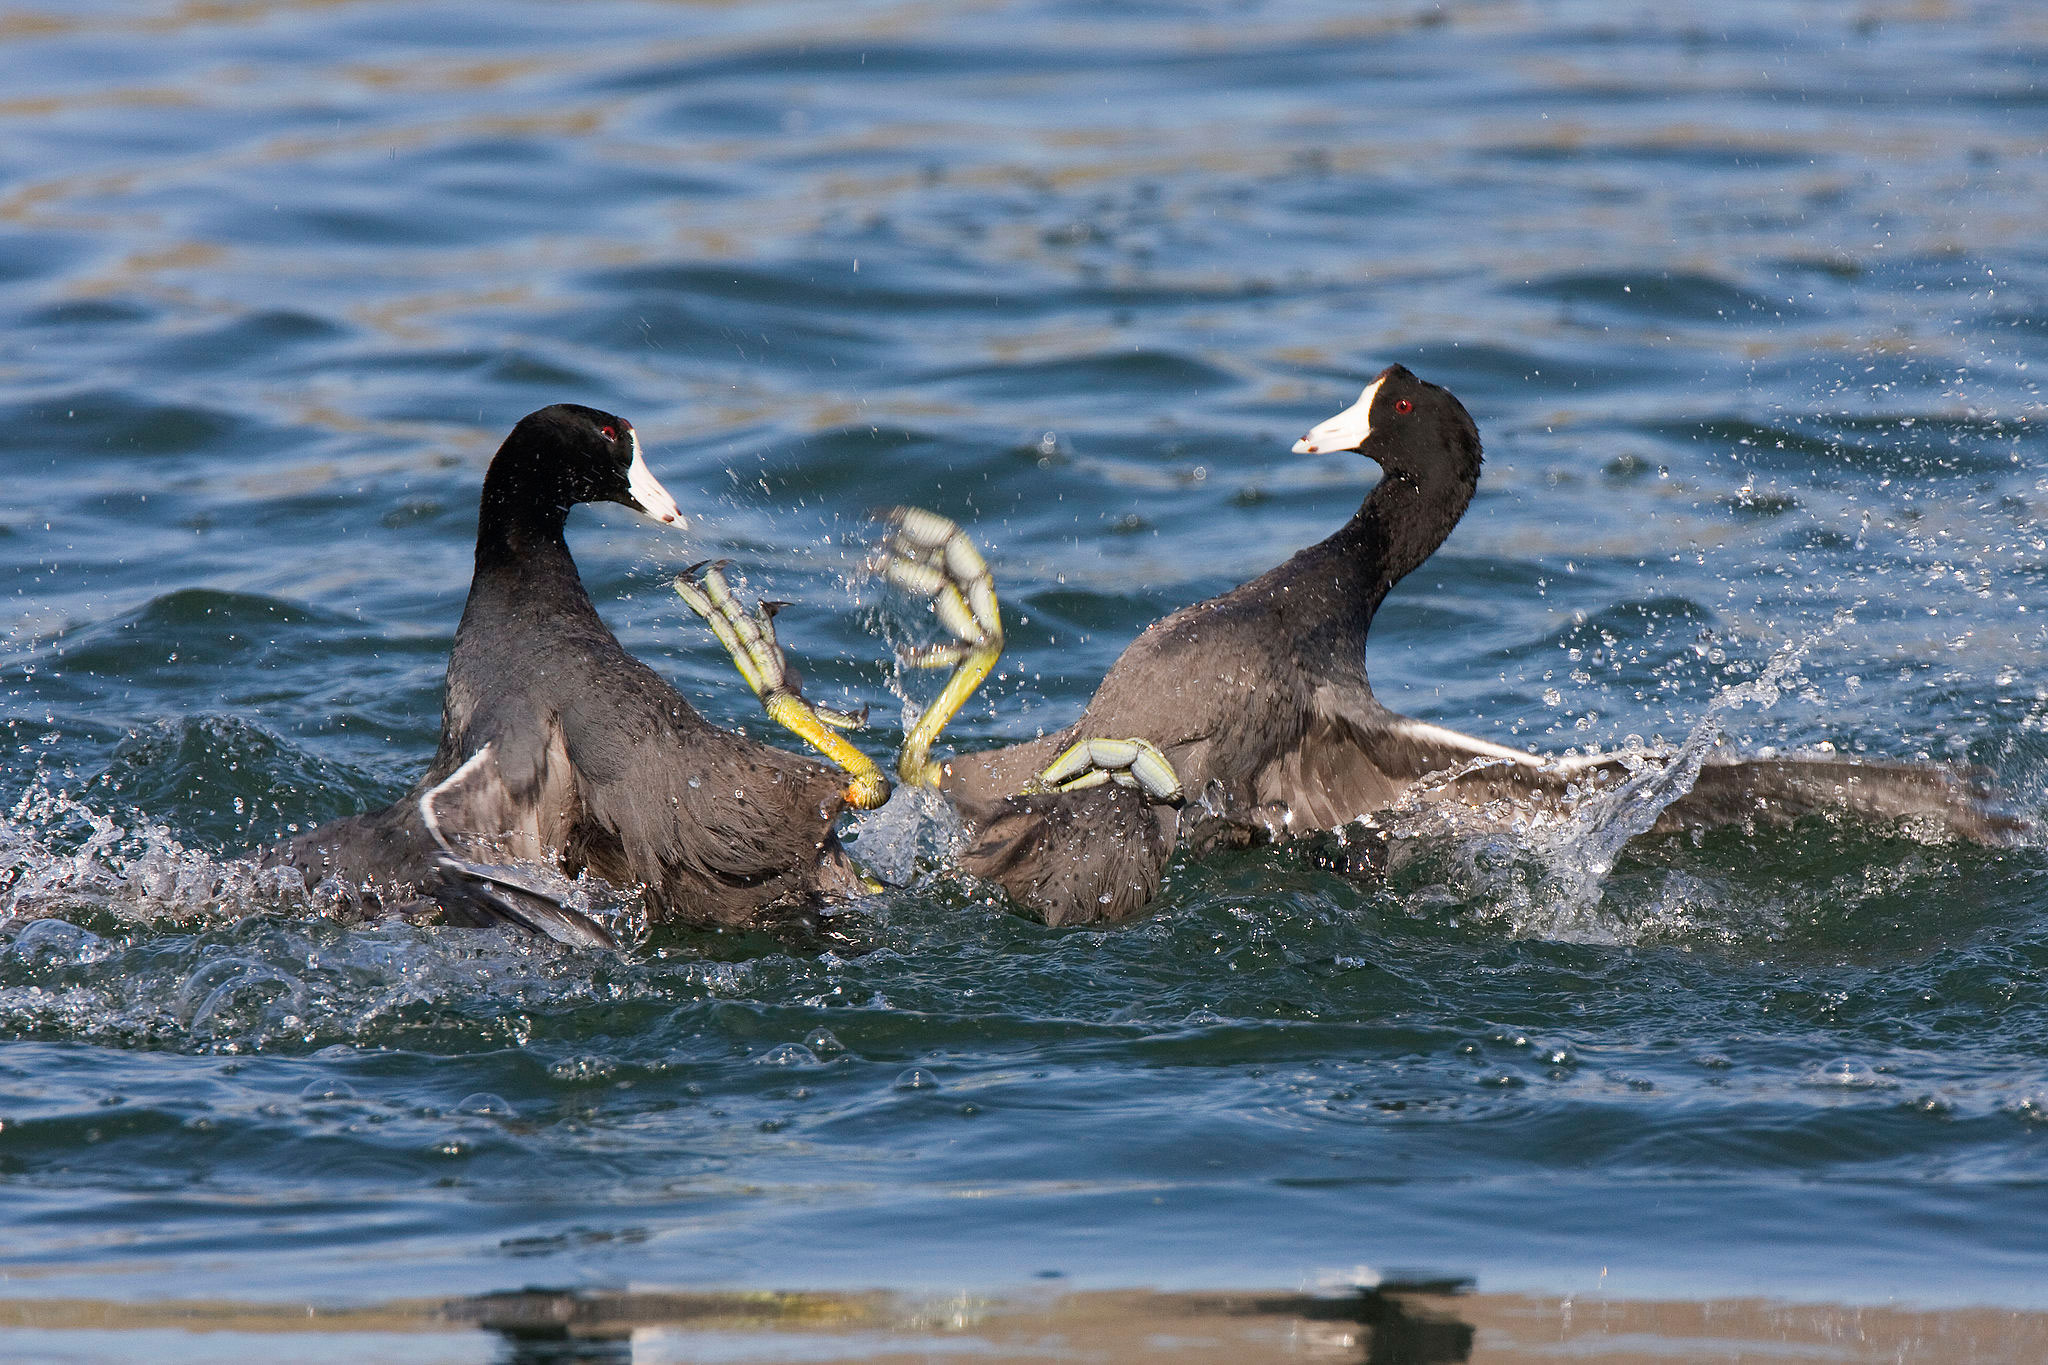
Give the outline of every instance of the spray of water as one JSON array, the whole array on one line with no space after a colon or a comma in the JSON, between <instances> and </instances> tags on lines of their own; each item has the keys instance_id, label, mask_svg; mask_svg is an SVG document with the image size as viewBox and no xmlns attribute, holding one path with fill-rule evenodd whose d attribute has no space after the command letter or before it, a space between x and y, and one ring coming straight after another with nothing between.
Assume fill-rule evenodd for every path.
<instances>
[{"instance_id":1,"label":"spray of water","mask_svg":"<svg viewBox=\"0 0 2048 1365\"><path fill-rule=\"evenodd\" d=\"M1651 830L1664 810L1691 791L1703 765L1722 740L1724 716L1752 702L1760 712L1773 706L1797 677L1802 662L1816 641L1844 624L1845 612L1830 629L1787 643L1770 660L1755 679L1721 689L1681 744L1668 755L1655 755L1635 742L1616 755L1630 776L1613 787L1582 799L1564 821L1535 837L1529 848L1544 869L1535 894L1518 920L1522 932L1557 938L1611 937L1611 917L1602 917L1603 885L1627 841Z\"/></svg>"},{"instance_id":2,"label":"spray of water","mask_svg":"<svg viewBox=\"0 0 2048 1365\"><path fill-rule=\"evenodd\" d=\"M474 1031L478 1017L512 1041L527 1027L528 1015L500 1008L506 1001L579 1000L597 979L621 968L609 955L580 954L511 932L447 931L394 920L363 923L354 888L330 882L308 888L295 870L215 857L184 845L162 827L100 812L66 792L32 784L0 821L7 882L0 892L0 1036L94 1039L130 1046L237 1052L397 1038L414 1031L452 1027ZM648 933L638 900L592 883L564 883L565 898L607 922L632 951ZM472 1008L479 997L494 1002L487 1011Z\"/></svg>"},{"instance_id":3,"label":"spray of water","mask_svg":"<svg viewBox=\"0 0 2048 1365\"><path fill-rule=\"evenodd\" d=\"M1626 843L1653 828L1664 811L1691 791L1703 767L1723 741L1725 717L1749 705L1764 711L1801 684L1801 666L1813 647L1854 619L1846 609L1824 628L1785 644L1750 681L1721 688L1678 746L1663 752L1646 747L1635 737L1610 756L1627 775L1613 784L1567 787L1566 800L1558 806L1486 808L1469 814L1455 802L1415 801L1385 823L1396 836L1454 842L1450 863L1436 868L1435 898L1462 903L1478 902L1517 935L1572 941L1631 942L1646 928L1605 905L1605 885ZM1683 915L1683 906L1673 904L1656 913Z\"/></svg>"}]
</instances>

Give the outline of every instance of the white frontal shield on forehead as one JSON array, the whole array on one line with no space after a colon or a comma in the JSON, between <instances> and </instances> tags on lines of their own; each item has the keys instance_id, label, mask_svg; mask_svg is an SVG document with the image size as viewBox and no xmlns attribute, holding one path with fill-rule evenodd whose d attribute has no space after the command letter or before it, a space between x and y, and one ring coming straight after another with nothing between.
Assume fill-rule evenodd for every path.
<instances>
[{"instance_id":1,"label":"white frontal shield on forehead","mask_svg":"<svg viewBox=\"0 0 2048 1365\"><path fill-rule=\"evenodd\" d=\"M651 472L643 458L637 432L629 429L628 436L633 454L628 476L629 490L645 513L656 520L679 527L685 524L677 503Z\"/></svg>"},{"instance_id":2,"label":"white frontal shield on forehead","mask_svg":"<svg viewBox=\"0 0 2048 1365\"><path fill-rule=\"evenodd\" d=\"M1380 378L1366 386L1358 400L1349 408L1319 424L1293 446L1293 454L1310 454L1358 449L1371 434L1370 413L1373 401L1385 378Z\"/></svg>"}]
</instances>

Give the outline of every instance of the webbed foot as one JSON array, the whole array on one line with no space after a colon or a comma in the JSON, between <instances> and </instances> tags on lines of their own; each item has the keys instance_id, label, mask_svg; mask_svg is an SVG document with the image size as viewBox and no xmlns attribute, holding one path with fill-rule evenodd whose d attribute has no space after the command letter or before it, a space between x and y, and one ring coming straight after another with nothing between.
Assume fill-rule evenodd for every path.
<instances>
[{"instance_id":1,"label":"webbed foot","mask_svg":"<svg viewBox=\"0 0 2048 1365\"><path fill-rule=\"evenodd\" d=\"M687 605L707 623L771 718L839 765L851 777L843 795L849 806L871 810L887 801L891 786L873 761L834 731L864 725L865 711L853 715L814 705L802 697L800 679L777 640L772 619L785 603L759 601L750 613L741 607L722 571L725 561L693 566L674 580L674 587Z\"/></svg>"},{"instance_id":2,"label":"webbed foot","mask_svg":"<svg viewBox=\"0 0 2048 1365\"><path fill-rule=\"evenodd\" d=\"M989 566L970 538L950 519L921 508L897 507L881 514L888 530L869 568L888 582L928 600L953 642L902 650L903 662L915 667L955 669L952 676L906 737L896 765L901 781L931 787L939 782L943 769L928 756L941 731L992 671L1004 644L1000 612Z\"/></svg>"},{"instance_id":3,"label":"webbed foot","mask_svg":"<svg viewBox=\"0 0 2048 1365\"><path fill-rule=\"evenodd\" d=\"M1039 773L1027 789L1027 793L1079 790L1111 782L1141 790L1157 802L1178 805L1183 799L1183 788L1171 763L1157 747L1143 738L1117 739L1090 738L1077 741Z\"/></svg>"}]
</instances>

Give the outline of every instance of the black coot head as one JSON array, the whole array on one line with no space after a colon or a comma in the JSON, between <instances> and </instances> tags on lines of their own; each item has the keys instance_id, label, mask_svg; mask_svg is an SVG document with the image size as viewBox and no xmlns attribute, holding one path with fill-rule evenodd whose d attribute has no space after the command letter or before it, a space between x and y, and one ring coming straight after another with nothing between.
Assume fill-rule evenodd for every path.
<instances>
[{"instance_id":1,"label":"black coot head","mask_svg":"<svg viewBox=\"0 0 2048 1365\"><path fill-rule=\"evenodd\" d=\"M576 404L556 404L530 414L517 424L494 461L494 473L501 466L529 496L551 500L564 507L583 502L616 502L668 524L683 525L683 518L675 501L650 471L643 458L637 433L628 421L610 413Z\"/></svg>"},{"instance_id":2,"label":"black coot head","mask_svg":"<svg viewBox=\"0 0 2048 1365\"><path fill-rule=\"evenodd\" d=\"M1368 384L1355 404L1314 428L1292 447L1298 455L1352 450L1371 458L1390 474L1418 482L1445 475L1466 479L1476 479L1481 448L1476 425L1459 400L1446 389L1419 378L1401 365L1390 366Z\"/></svg>"}]
</instances>

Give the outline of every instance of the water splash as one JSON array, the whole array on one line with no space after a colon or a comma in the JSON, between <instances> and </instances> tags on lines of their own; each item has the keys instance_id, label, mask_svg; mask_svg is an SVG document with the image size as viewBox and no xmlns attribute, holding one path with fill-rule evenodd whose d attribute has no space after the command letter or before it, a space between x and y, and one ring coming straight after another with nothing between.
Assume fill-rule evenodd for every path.
<instances>
[{"instance_id":1,"label":"water splash","mask_svg":"<svg viewBox=\"0 0 2048 1365\"><path fill-rule=\"evenodd\" d=\"M856 813L846 836L857 859L870 874L891 885L905 886L948 865L964 845L967 831L949 800L933 789L898 785L891 799L877 810ZM868 633L880 642L890 665L884 684L899 703L900 734L907 736L919 722L925 706L912 695L909 677L923 673L906 662L906 651L916 644L930 642L932 612L921 603L915 617L906 618L901 611L903 593L886 591L863 612Z\"/></svg>"},{"instance_id":2,"label":"water splash","mask_svg":"<svg viewBox=\"0 0 2048 1365\"><path fill-rule=\"evenodd\" d=\"M891 799L880 808L856 815L847 838L856 859L870 874L891 885L903 886L948 866L966 841L966 830L948 797L930 788L899 785Z\"/></svg>"},{"instance_id":3,"label":"water splash","mask_svg":"<svg viewBox=\"0 0 2048 1365\"><path fill-rule=\"evenodd\" d=\"M1480 821L1491 826L1484 834L1459 837L1445 887L1459 900L1478 900L1518 936L1597 943L1631 943L1666 918L1685 915L1684 898L1654 906L1648 916L1623 917L1606 905L1605 885L1627 842L1651 830L1665 810L1690 792L1704 766L1724 740L1724 716L1751 703L1763 711L1799 685L1800 667L1814 645L1851 621L1845 610L1828 627L1786 643L1751 680L1722 688L1676 749L1657 752L1635 737L1609 756L1627 775L1611 786L1568 786L1563 805L1552 808L1485 809ZM1455 834L1463 818L1455 803L1413 803L1413 815L1391 822L1396 834Z\"/></svg>"},{"instance_id":4,"label":"water splash","mask_svg":"<svg viewBox=\"0 0 2048 1365\"><path fill-rule=\"evenodd\" d=\"M1721 689L1677 749L1667 756L1654 754L1636 741L1614 756L1631 775L1615 786L1581 800L1566 821L1536 837L1531 849L1544 866L1542 903L1519 921L1524 932L1534 931L1546 937L1606 936L1608 921L1598 915L1606 880L1627 841L1651 830L1665 809L1691 792L1702 767L1723 739L1723 716L1753 701L1759 711L1770 709L1795 682L1804 659L1824 632L1817 632L1788 643L1771 658L1755 679Z\"/></svg>"},{"instance_id":5,"label":"water splash","mask_svg":"<svg viewBox=\"0 0 2048 1365\"><path fill-rule=\"evenodd\" d=\"M540 998L575 1003L621 963L608 955L579 954L508 931L447 930L395 920L362 924L354 888L330 881L308 888L297 870L209 856L143 819L125 823L63 791L32 784L0 822L8 879L0 899L0 1036L97 1040L121 1045L235 1053L396 1038L422 1029L484 1030L517 1042L531 1025L527 1015L504 1007ZM610 925L632 953L644 944L649 932L638 902L593 882L565 883L565 899Z\"/></svg>"},{"instance_id":6,"label":"water splash","mask_svg":"<svg viewBox=\"0 0 2048 1365\"><path fill-rule=\"evenodd\" d=\"M320 904L291 869L264 869L245 859L218 859L180 843L166 828L138 817L126 824L65 792L32 782L0 824L0 854L6 864L4 896L0 896L0 921L15 922L52 916L104 918L116 922L232 920L257 910L310 913Z\"/></svg>"}]
</instances>

